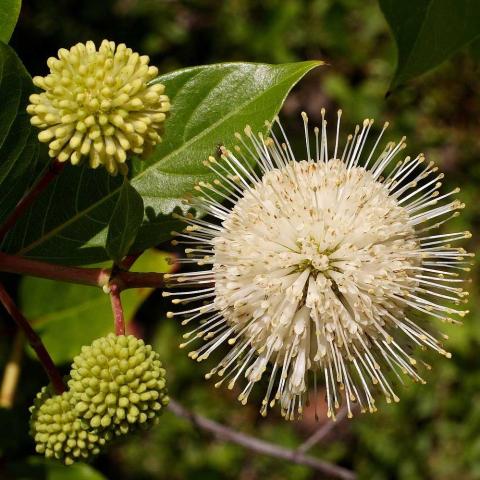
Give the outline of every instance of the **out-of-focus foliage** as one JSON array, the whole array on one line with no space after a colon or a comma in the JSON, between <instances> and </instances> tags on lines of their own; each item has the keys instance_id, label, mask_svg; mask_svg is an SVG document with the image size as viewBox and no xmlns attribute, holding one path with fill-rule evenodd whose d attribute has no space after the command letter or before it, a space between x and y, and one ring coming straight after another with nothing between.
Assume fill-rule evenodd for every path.
<instances>
[{"instance_id":1,"label":"out-of-focus foliage","mask_svg":"<svg viewBox=\"0 0 480 480\"><path fill-rule=\"evenodd\" d=\"M45 460L40 457L31 457L24 462L13 464L8 467L7 475L16 480L36 480L41 478L47 480L106 480L104 476L87 464L76 464L68 467L58 462Z\"/></svg>"},{"instance_id":2,"label":"out-of-focus foliage","mask_svg":"<svg viewBox=\"0 0 480 480\"><path fill-rule=\"evenodd\" d=\"M468 206L448 229L470 229L474 234L468 249L476 251L480 213L478 186L480 179L478 116L480 109L479 56L464 50L431 74L384 98L395 70L396 46L376 1L351 0L229 0L222 2L212 0L168 1L146 0L82 0L26 0L12 43L31 73L45 74L45 59L60 47L88 39L124 41L134 49L150 54L163 73L179 67L231 60L281 62L321 58L331 65L309 75L287 100L282 114L290 131L301 143L302 127L297 114L304 108L317 123L321 107L344 109L344 129L351 129L365 117L377 118L376 132L386 119L392 124L387 137L393 139L408 135L407 154L422 151L448 173L446 189L461 185L460 197ZM424 374L429 384L398 389L402 401L392 406L379 401L379 413L361 416L338 426L325 442L313 449L311 453L357 470L361 479L376 480L402 479L469 480L480 479L480 363L478 354L480 338L477 271L472 272L470 312L463 327L439 325L451 335L446 346L454 353L451 361L431 354L424 356L434 369ZM109 478L122 480L239 479L324 479L306 468L252 454L234 445L219 443L167 411L158 429L120 444L93 464ZM202 378L216 358L199 365L177 349L183 330L173 321L164 318L167 305L158 295L148 300L139 311L134 327L155 342L167 369L171 394L188 407L263 438L294 447L318 427L310 411L300 423L286 423L274 413L262 420L255 405L261 400L259 393L245 408L238 403L233 392L214 388ZM0 420L12 434L0 442L0 456L20 460L33 449L26 435L26 408L43 377L36 363L26 359L15 415L7 415ZM5 359L8 336L3 336L0 357ZM9 323L1 321L7 335Z\"/></svg>"}]
</instances>

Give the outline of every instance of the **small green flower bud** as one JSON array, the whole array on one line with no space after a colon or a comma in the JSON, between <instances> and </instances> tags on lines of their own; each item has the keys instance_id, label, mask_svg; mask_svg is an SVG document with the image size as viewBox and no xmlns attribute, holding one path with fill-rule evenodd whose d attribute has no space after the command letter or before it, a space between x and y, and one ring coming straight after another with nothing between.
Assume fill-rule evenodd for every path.
<instances>
[{"instance_id":1,"label":"small green flower bud","mask_svg":"<svg viewBox=\"0 0 480 480\"><path fill-rule=\"evenodd\" d=\"M168 403L164 370L157 354L150 345L145 345L143 341L132 336L118 336L111 334L94 341L91 346L82 348L81 354L74 358L69 384L72 405L78 416L94 429L105 429L117 435L125 434L139 426L146 427L153 425L163 409ZM81 366L86 364L93 365L88 371Z\"/></svg>"},{"instance_id":2,"label":"small green flower bud","mask_svg":"<svg viewBox=\"0 0 480 480\"><path fill-rule=\"evenodd\" d=\"M107 437L103 435L98 435L87 425L81 422L76 411L72 406L71 392L67 391L60 395L53 395L49 387L44 387L37 395L31 408L30 431L36 443L36 451L40 454L44 454L46 458L53 458L59 460L68 465L80 460L86 460L98 454L103 446L107 443ZM90 431L84 429L89 427Z\"/></svg>"},{"instance_id":3,"label":"small green flower bud","mask_svg":"<svg viewBox=\"0 0 480 480\"><path fill-rule=\"evenodd\" d=\"M33 77L33 83L44 92L31 95L27 112L32 116L31 123L42 130L38 135L39 141L49 143L49 155L61 162L80 163L84 157L88 157L90 167L96 168L102 164L112 175L123 169L128 153L145 154L160 141L165 117L170 108L169 98L164 94L164 85L150 82L159 74L157 68L149 65L149 57L139 55L123 45L104 40L98 49L92 41L77 44L68 50L60 49L57 58L50 57L47 62L50 72L46 77Z\"/></svg>"}]
</instances>

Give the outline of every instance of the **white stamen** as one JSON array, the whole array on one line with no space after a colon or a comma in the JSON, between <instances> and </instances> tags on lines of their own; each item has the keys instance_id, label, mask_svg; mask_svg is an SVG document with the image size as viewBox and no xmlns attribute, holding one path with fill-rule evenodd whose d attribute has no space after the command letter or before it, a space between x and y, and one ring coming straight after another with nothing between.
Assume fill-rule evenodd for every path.
<instances>
[{"instance_id":1,"label":"white stamen","mask_svg":"<svg viewBox=\"0 0 480 480\"><path fill-rule=\"evenodd\" d=\"M182 217L188 226L178 237L186 239L178 242L188 244L186 263L210 264L211 270L167 275L170 286L185 286L172 301L181 304L208 299L212 303L169 315L183 315L185 324L201 318L200 325L186 334L187 342L204 341L204 345L189 354L193 359L204 360L223 343L232 348L206 378L218 374L231 389L242 375L247 380L238 398L245 404L254 385L264 376L269 377L261 409L262 416L279 400L282 414L289 420L302 413L311 388L317 393L317 379L325 378L327 416L334 418L342 396L346 401L348 416L352 416L354 403L358 403L363 411L376 412L375 392L382 394L388 403L399 400L384 372L392 370L402 384L404 374L423 384L416 361L410 353L412 345L432 349L445 356L450 355L429 328L414 321L420 313L443 322L459 323L450 316L463 316L468 312L450 307L465 302L466 292L462 289L458 271L469 271L469 253L450 244L471 236L469 232L430 234L465 206L458 201L444 201L459 190L439 195L441 177L433 163L425 164L423 154L390 164L405 146L404 139L387 145L380 154L375 153L388 124L384 125L371 151L365 154L364 150L373 120L366 119L347 139L341 158L337 160L341 111L337 113L335 145L332 160L328 155L325 112L322 108L322 128L314 128L315 152L311 152L308 116L302 112L305 138L305 160L297 161L280 121L276 118L272 124L280 129L279 137L271 130L269 136L255 135L249 127L245 128L246 141L241 134L235 135L242 145L233 149L235 154L223 147L221 160L211 159L206 163L219 178L212 183L200 182L197 188L200 194L188 203L209 215L203 220L188 214ZM259 164L260 178L251 165Z\"/></svg>"}]
</instances>

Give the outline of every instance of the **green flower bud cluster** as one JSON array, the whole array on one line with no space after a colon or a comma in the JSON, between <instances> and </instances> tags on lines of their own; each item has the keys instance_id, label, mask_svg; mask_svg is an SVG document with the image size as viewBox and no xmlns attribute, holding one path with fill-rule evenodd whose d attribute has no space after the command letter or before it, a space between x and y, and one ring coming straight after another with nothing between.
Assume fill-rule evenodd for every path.
<instances>
[{"instance_id":1,"label":"green flower bud cluster","mask_svg":"<svg viewBox=\"0 0 480 480\"><path fill-rule=\"evenodd\" d=\"M83 347L81 354L74 358L69 386L77 413L93 428L109 429L116 435L123 435L139 426L149 426L157 422L159 414L168 401L166 392L165 371L162 367L158 354L154 352L151 346L132 336L118 336L111 334L93 341L91 346Z\"/></svg>"},{"instance_id":2,"label":"green flower bud cluster","mask_svg":"<svg viewBox=\"0 0 480 480\"><path fill-rule=\"evenodd\" d=\"M124 170L128 154L146 154L160 141L166 115L170 109L170 103L163 84L152 82L158 74L158 68L149 65L149 56L140 55L124 45L104 40L98 49L93 42L79 43L68 49L59 49L58 58L52 57L48 59L49 74L45 77L35 76L32 82L43 91L30 95L30 104L27 108L32 124L40 129L39 140L49 144L49 155L61 162L69 162L76 166L86 157L91 168L104 166L111 175Z\"/></svg>"},{"instance_id":3,"label":"green flower bud cluster","mask_svg":"<svg viewBox=\"0 0 480 480\"><path fill-rule=\"evenodd\" d=\"M44 454L46 458L53 458L63 461L66 465L70 465L79 460L85 460L92 456L97 455L110 438L111 434L106 435L98 431L85 429L75 411L71 407L71 392L65 392L61 395L52 395L48 388L44 387L37 395L33 405L30 409L31 413L31 420L30 424L31 434L35 440L37 453Z\"/></svg>"},{"instance_id":4,"label":"green flower bud cluster","mask_svg":"<svg viewBox=\"0 0 480 480\"><path fill-rule=\"evenodd\" d=\"M31 433L35 440L37 452L43 454L48 458L56 458L68 465L77 460L85 460L97 454L113 438L133 432L138 428L147 428L157 423L160 415L169 400L167 395L165 373L158 355L151 346L132 336L118 336L112 334L95 340L90 346L83 346L80 354L74 358L68 383L69 389L61 395L53 395L49 387L45 387L38 393L31 410Z\"/></svg>"}]
</instances>

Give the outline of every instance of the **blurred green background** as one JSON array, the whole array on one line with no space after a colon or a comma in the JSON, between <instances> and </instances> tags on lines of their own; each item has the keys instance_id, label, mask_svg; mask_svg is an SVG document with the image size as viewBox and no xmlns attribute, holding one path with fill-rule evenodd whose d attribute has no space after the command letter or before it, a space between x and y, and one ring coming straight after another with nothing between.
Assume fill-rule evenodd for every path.
<instances>
[{"instance_id":1,"label":"blurred green background","mask_svg":"<svg viewBox=\"0 0 480 480\"><path fill-rule=\"evenodd\" d=\"M450 224L449 231L468 229L475 234L467 248L476 252L480 206L478 187L480 176L479 75L480 50L475 43L431 73L386 96L395 67L395 44L376 1L370 0L195 0L187 1L165 0L26 0L11 43L32 74L46 74L46 58L79 41L113 39L150 56L162 73L186 66L237 60L276 63L320 58L329 64L308 75L285 102L283 117L294 137L301 138L300 110L307 111L313 122L318 121L323 105L332 115L339 106L344 110L344 134L366 117L376 118L378 126L390 120L389 140L407 135L409 153L423 152L447 173L446 188L461 185L460 199L468 204L461 217ZM361 479L378 480L397 479L480 480L480 337L477 274L473 271L469 314L463 327L443 327L451 335L447 345L454 355L452 359L427 355L434 369L427 373L427 386L408 385L401 392L401 402L395 406L379 401L379 412L339 424L311 453L357 471ZM251 480L316 479L327 478L304 467L250 453L234 445L217 442L185 421L164 413L161 425L149 433L129 439L95 461L94 466L109 479L121 480L234 479ZM301 422L285 423L274 410L267 419L261 418L253 401L243 408L229 391L216 389L202 377L216 359L198 365L177 348L182 331L174 321L163 318L166 307L157 293L141 307L134 326L156 345L167 367L171 395L191 409L255 435L294 448L320 426L309 414ZM32 478L21 473L25 456L33 453L33 445L27 435L26 407L44 379L37 364L31 360L25 360L15 415L1 410L0 469L7 459L16 459L21 467L10 474L13 478ZM10 344L8 322L2 320L2 348ZM61 471L55 479L68 478ZM0 348L3 359L9 349ZM42 479L40 469L34 478ZM88 478L72 474L70 478Z\"/></svg>"}]
</instances>

